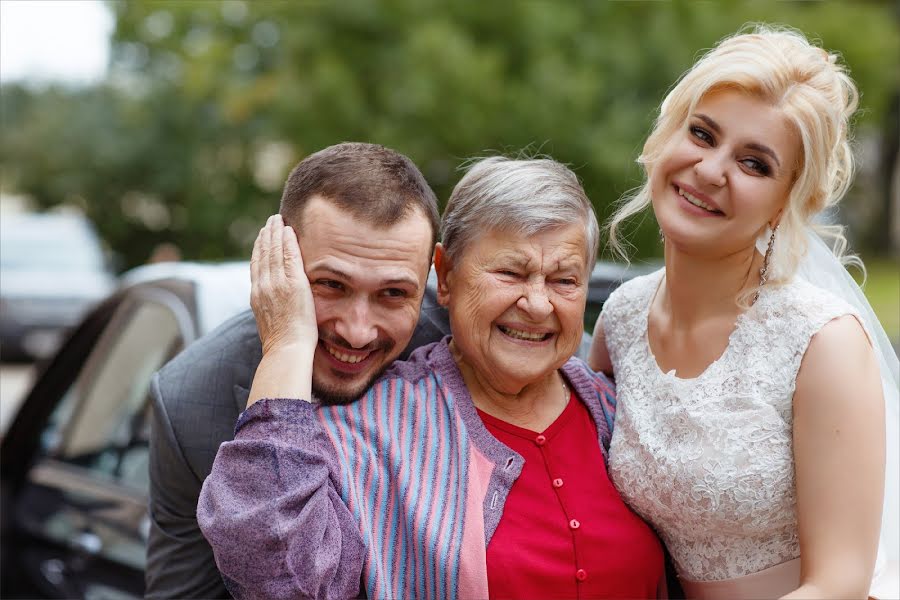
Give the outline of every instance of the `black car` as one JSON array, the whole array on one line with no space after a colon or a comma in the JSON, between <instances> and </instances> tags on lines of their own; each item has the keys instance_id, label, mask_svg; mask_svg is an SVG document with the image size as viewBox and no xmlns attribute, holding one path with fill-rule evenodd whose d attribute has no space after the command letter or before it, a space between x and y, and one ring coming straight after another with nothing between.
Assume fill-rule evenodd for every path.
<instances>
[{"instance_id":1,"label":"black car","mask_svg":"<svg viewBox=\"0 0 900 600\"><path fill-rule=\"evenodd\" d=\"M197 337L249 305L249 270L246 263L227 265L153 265L125 275L125 286L90 313L44 368L22 404L0 447L0 504L2 555L1 597L102 598L117 599L142 597L144 587L145 545L148 533L148 438L149 384L152 373ZM586 323L591 328L602 303L627 274L621 266L602 264L595 269L590 286Z\"/></svg>"},{"instance_id":2,"label":"black car","mask_svg":"<svg viewBox=\"0 0 900 600\"><path fill-rule=\"evenodd\" d=\"M148 450L148 393L151 374L197 337L249 305L249 269L247 263L199 265L171 263L139 269L125 276L128 283L88 314L44 368L22 403L0 447L0 517L2 521L2 591L2 597L101 598L142 597L147 530Z\"/></svg>"}]
</instances>

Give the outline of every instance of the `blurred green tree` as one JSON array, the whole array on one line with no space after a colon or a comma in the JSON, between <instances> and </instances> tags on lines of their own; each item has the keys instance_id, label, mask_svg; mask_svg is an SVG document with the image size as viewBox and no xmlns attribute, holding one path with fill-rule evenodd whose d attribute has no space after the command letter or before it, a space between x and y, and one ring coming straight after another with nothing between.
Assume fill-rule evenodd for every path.
<instances>
[{"instance_id":1,"label":"blurred green tree","mask_svg":"<svg viewBox=\"0 0 900 600\"><path fill-rule=\"evenodd\" d=\"M431 0L254 3L232 0L221 2L111 2L116 18L109 78L103 85L85 89L3 87L1 93L3 186L32 195L42 207L64 202L80 203L128 265L141 263L159 241L175 241L188 259L244 258L265 216L276 210L283 180L294 163L317 149L344 140L373 141L398 149L417 162L442 200L448 197L464 159L496 152L546 153L575 167L601 218L607 217L618 199L641 181L635 161L664 93L702 51L751 20L792 25L844 55L863 93L859 132L877 131L900 84L900 37L896 9L887 3L778 3L466 2L444 3ZM652 216L632 227L638 256L659 252Z\"/></svg>"}]
</instances>

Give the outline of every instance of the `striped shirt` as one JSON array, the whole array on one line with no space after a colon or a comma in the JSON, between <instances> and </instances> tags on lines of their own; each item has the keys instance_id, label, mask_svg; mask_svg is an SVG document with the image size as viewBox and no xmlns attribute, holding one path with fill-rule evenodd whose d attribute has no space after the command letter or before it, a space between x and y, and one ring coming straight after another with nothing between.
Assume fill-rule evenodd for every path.
<instances>
[{"instance_id":1,"label":"striped shirt","mask_svg":"<svg viewBox=\"0 0 900 600\"><path fill-rule=\"evenodd\" d=\"M215 553L219 568L234 597L351 597L363 592L370 598L484 598L488 597L485 551L501 517L508 492L523 468L524 459L489 434L478 415L445 340L417 350L408 361L396 362L360 400L349 405L324 407L294 400L263 400L253 405L239 418L235 440L222 445L201 493L197 518ZM572 358L561 370L597 425L598 441L605 459L616 405L611 383L602 375L594 374L580 359Z\"/></svg>"}]
</instances>

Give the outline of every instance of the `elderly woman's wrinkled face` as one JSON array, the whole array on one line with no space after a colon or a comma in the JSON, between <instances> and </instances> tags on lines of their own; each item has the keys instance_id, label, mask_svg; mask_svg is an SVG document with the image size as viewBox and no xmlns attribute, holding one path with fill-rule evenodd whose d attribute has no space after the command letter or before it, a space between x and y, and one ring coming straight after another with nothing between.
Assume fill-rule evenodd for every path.
<instances>
[{"instance_id":1,"label":"elderly woman's wrinkled face","mask_svg":"<svg viewBox=\"0 0 900 600\"><path fill-rule=\"evenodd\" d=\"M574 354L581 340L589 271L586 259L586 240L584 226L572 225L552 229L529 237L519 234L493 230L478 237L467 246L452 264L442 252L436 258L439 280L439 301L448 307L454 344L457 356L499 391L514 393L550 374Z\"/></svg>"}]
</instances>

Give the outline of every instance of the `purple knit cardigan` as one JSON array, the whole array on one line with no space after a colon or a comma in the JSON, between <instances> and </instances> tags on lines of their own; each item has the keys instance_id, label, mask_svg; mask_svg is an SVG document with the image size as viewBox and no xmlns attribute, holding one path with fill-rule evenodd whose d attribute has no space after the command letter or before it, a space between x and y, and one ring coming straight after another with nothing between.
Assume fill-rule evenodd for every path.
<instances>
[{"instance_id":1,"label":"purple knit cardigan","mask_svg":"<svg viewBox=\"0 0 900 600\"><path fill-rule=\"evenodd\" d=\"M364 594L370 598L487 598L485 549L500 520L509 490L521 472L524 459L489 434L478 415L445 339L416 351L407 362L396 362L360 400L349 405L325 407L291 399L265 399L249 407L238 420L235 440L222 444L201 493L196 515L230 591L236 598L349 598ZM593 417L604 458L609 444L615 408L613 385L602 375L593 373L580 359L572 358L561 368L567 381Z\"/></svg>"}]
</instances>

